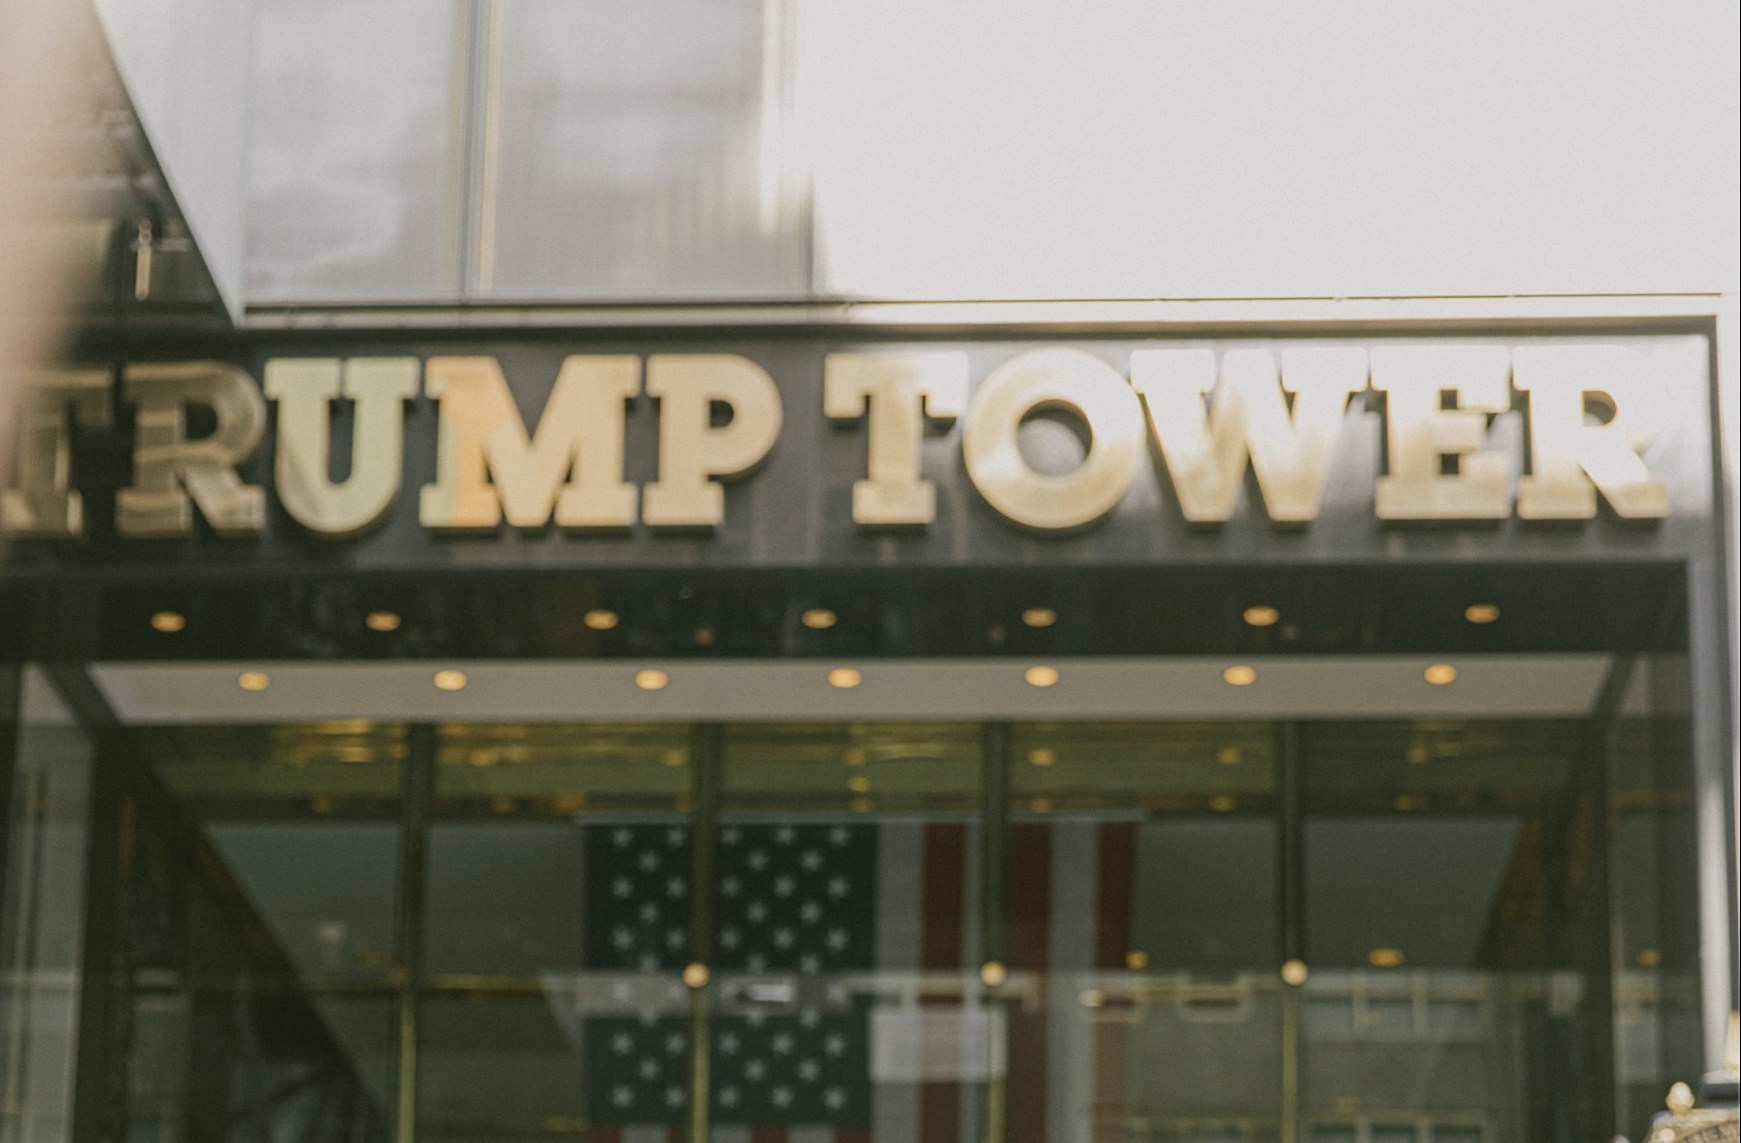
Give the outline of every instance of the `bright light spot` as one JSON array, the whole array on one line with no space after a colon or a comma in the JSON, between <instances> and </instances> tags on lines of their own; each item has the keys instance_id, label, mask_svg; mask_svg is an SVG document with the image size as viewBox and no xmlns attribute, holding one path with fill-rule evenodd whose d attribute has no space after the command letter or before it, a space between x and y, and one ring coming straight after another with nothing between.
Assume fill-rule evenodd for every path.
<instances>
[{"instance_id":1,"label":"bright light spot","mask_svg":"<svg viewBox=\"0 0 1741 1143\"><path fill-rule=\"evenodd\" d=\"M391 632L398 629L401 625L401 617L394 612L383 610L370 612L365 618L365 625L371 630L378 632Z\"/></svg>"},{"instance_id":2,"label":"bright light spot","mask_svg":"<svg viewBox=\"0 0 1741 1143\"><path fill-rule=\"evenodd\" d=\"M1309 975L1309 970L1305 963L1298 959L1290 959L1281 966L1280 973L1281 977L1286 984L1297 987L1305 983Z\"/></svg>"},{"instance_id":3,"label":"bright light spot","mask_svg":"<svg viewBox=\"0 0 1741 1143\"><path fill-rule=\"evenodd\" d=\"M1428 683L1435 685L1445 685L1455 681L1458 676L1457 668L1448 664L1434 664L1425 669L1424 677Z\"/></svg>"},{"instance_id":4,"label":"bright light spot","mask_svg":"<svg viewBox=\"0 0 1741 1143\"><path fill-rule=\"evenodd\" d=\"M829 684L837 688L848 689L858 686L862 680L860 672L854 669L842 667L831 670L827 677Z\"/></svg>"},{"instance_id":5,"label":"bright light spot","mask_svg":"<svg viewBox=\"0 0 1741 1143\"><path fill-rule=\"evenodd\" d=\"M1053 749L1043 747L1030 750L1028 760L1033 766L1045 767L1053 765L1057 762L1057 754Z\"/></svg>"},{"instance_id":6,"label":"bright light spot","mask_svg":"<svg viewBox=\"0 0 1741 1143\"><path fill-rule=\"evenodd\" d=\"M1371 950L1368 955L1368 960L1374 967L1387 968L1397 967L1404 963L1406 957L1402 950L1392 947L1378 947Z\"/></svg>"},{"instance_id":7,"label":"bright light spot","mask_svg":"<svg viewBox=\"0 0 1741 1143\"><path fill-rule=\"evenodd\" d=\"M1059 674L1056 669L1046 666L1034 666L1025 671L1024 678L1027 683L1036 687L1049 687L1055 685L1059 680Z\"/></svg>"},{"instance_id":8,"label":"bright light spot","mask_svg":"<svg viewBox=\"0 0 1741 1143\"><path fill-rule=\"evenodd\" d=\"M1248 686L1255 682L1257 676L1255 669L1247 665L1238 665L1227 668L1223 673L1223 677L1226 682L1235 686Z\"/></svg>"},{"instance_id":9,"label":"bright light spot","mask_svg":"<svg viewBox=\"0 0 1741 1143\"><path fill-rule=\"evenodd\" d=\"M1473 604L1466 608L1464 614L1467 621L1474 624L1489 624L1497 621L1500 616L1499 608L1492 604Z\"/></svg>"},{"instance_id":10,"label":"bright light spot","mask_svg":"<svg viewBox=\"0 0 1741 1143\"><path fill-rule=\"evenodd\" d=\"M456 670L443 670L436 673L433 680L436 688L446 691L457 691L462 689L467 685L468 679L464 673Z\"/></svg>"},{"instance_id":11,"label":"bright light spot","mask_svg":"<svg viewBox=\"0 0 1741 1143\"><path fill-rule=\"evenodd\" d=\"M599 631L606 631L615 628L619 622L619 616L615 612L604 609L593 609L586 612L583 617L583 622L588 628Z\"/></svg>"},{"instance_id":12,"label":"bright light spot","mask_svg":"<svg viewBox=\"0 0 1741 1143\"><path fill-rule=\"evenodd\" d=\"M264 691L270 684L270 678L266 673L258 671L244 671L238 677L238 684L242 689L250 691Z\"/></svg>"},{"instance_id":13,"label":"bright light spot","mask_svg":"<svg viewBox=\"0 0 1741 1143\"><path fill-rule=\"evenodd\" d=\"M837 614L831 610L823 608L814 608L804 611L801 617L802 623L807 627L818 630L823 630L833 627L837 622Z\"/></svg>"},{"instance_id":14,"label":"bright light spot","mask_svg":"<svg viewBox=\"0 0 1741 1143\"><path fill-rule=\"evenodd\" d=\"M1056 613L1053 609L1040 607L1025 609L1021 617L1024 624L1034 628L1045 628L1054 625L1057 619Z\"/></svg>"},{"instance_id":15,"label":"bright light spot","mask_svg":"<svg viewBox=\"0 0 1741 1143\"><path fill-rule=\"evenodd\" d=\"M665 672L655 669L644 669L636 674L634 678L635 685L644 690L658 690L668 686L669 678Z\"/></svg>"},{"instance_id":16,"label":"bright light spot","mask_svg":"<svg viewBox=\"0 0 1741 1143\"><path fill-rule=\"evenodd\" d=\"M180 613L166 610L155 613L150 620L150 624L155 630L165 633L174 633L183 630L186 625L186 618Z\"/></svg>"},{"instance_id":17,"label":"bright light spot","mask_svg":"<svg viewBox=\"0 0 1741 1143\"><path fill-rule=\"evenodd\" d=\"M1273 625L1279 620L1279 612L1276 608L1269 606L1252 606L1243 612L1244 621L1249 625L1255 627L1265 627Z\"/></svg>"}]
</instances>

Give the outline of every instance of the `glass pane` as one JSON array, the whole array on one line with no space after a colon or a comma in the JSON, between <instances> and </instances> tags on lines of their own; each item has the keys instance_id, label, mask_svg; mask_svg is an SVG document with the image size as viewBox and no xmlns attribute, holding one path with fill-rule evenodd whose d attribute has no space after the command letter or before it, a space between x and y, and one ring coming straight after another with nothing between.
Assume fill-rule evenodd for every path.
<instances>
[{"instance_id":1,"label":"glass pane","mask_svg":"<svg viewBox=\"0 0 1741 1143\"><path fill-rule=\"evenodd\" d=\"M674 1125L682 1121L688 1093L688 990L677 975L690 960L690 733L686 726L472 724L442 726L438 738L434 814L429 831L419 1063L418 1132L430 1138L465 1138L571 1133L592 1125Z\"/></svg>"},{"instance_id":2,"label":"glass pane","mask_svg":"<svg viewBox=\"0 0 1741 1143\"><path fill-rule=\"evenodd\" d=\"M1661 655L1639 659L1617 725L1610 761L1608 794L1612 808L1609 862L1613 909L1610 927L1614 943L1613 983L1617 1132L1641 1139L1648 1134L1650 1118L1662 1109L1662 1094L1677 1077L1700 1074L1698 1018L1694 1006L1697 989L1697 862L1688 840L1694 837L1689 671L1685 656Z\"/></svg>"},{"instance_id":3,"label":"glass pane","mask_svg":"<svg viewBox=\"0 0 1741 1143\"><path fill-rule=\"evenodd\" d=\"M1577 1092L1584 1083L1564 1038L1582 1016L1579 974L1547 971L1574 947L1549 901L1566 901L1567 849L1574 849L1579 723L1442 721L1308 724L1302 728L1305 818L1302 841L1306 959L1312 971L1303 988L1302 1083L1306 1113L1325 1116L1348 1106L1390 1109L1410 1119L1370 1124L1367 1139L1418 1143L1422 1129L1413 1116L1497 1124L1504 1139L1545 1134L1546 1093L1525 1094L1525 1076L1538 1075L1547 1087Z\"/></svg>"},{"instance_id":4,"label":"glass pane","mask_svg":"<svg viewBox=\"0 0 1741 1143\"><path fill-rule=\"evenodd\" d=\"M791 16L782 2L763 0L520 0L504 6L500 31L499 160L493 204L486 194L483 244L494 252L483 272L497 297L542 299L803 296L808 289L809 245L805 189L795 172L786 90Z\"/></svg>"},{"instance_id":5,"label":"glass pane","mask_svg":"<svg viewBox=\"0 0 1741 1143\"><path fill-rule=\"evenodd\" d=\"M427 299L454 295L458 287L458 224L465 192L462 157L464 3L417 0L347 0L343 3L267 0L260 5L256 38L252 149L247 217L249 230L248 301L265 303Z\"/></svg>"},{"instance_id":6,"label":"glass pane","mask_svg":"<svg viewBox=\"0 0 1741 1143\"><path fill-rule=\"evenodd\" d=\"M1104 1123L1164 1125L1163 1139L1264 1137L1278 1130L1280 1087L1251 1077L1277 1074L1281 1059L1282 1007L1276 960L1275 732L1264 722L1018 725L1012 738L1007 942L1013 992L1022 983L1033 992L1009 1009L1009 1121L1045 1124L1046 1139L1082 1138Z\"/></svg>"},{"instance_id":7,"label":"glass pane","mask_svg":"<svg viewBox=\"0 0 1741 1143\"><path fill-rule=\"evenodd\" d=\"M350 722L293 726L223 726L135 729L131 735L146 763L142 771L126 751L108 761L140 795L119 800L117 889L129 921L120 949L129 968L124 1068L129 1087L125 1110L132 1138L198 1137L229 1123L261 1136L296 1137L329 1130L357 1139L384 1139L396 1101L396 932L401 773L407 745L402 727Z\"/></svg>"},{"instance_id":8,"label":"glass pane","mask_svg":"<svg viewBox=\"0 0 1741 1143\"><path fill-rule=\"evenodd\" d=\"M976 811L979 776L978 727L969 725L883 723L863 725L794 725L732 729L727 738L726 799L731 811L836 813Z\"/></svg>"},{"instance_id":9,"label":"glass pane","mask_svg":"<svg viewBox=\"0 0 1741 1143\"><path fill-rule=\"evenodd\" d=\"M0 734L17 733L9 819L6 825L6 878L0 936L0 1025L7 1033L0 1041L0 1075L5 1077L0 1113L0 1137L12 1141L69 1138L83 950L81 908L85 893L91 746L40 671L23 671L22 724L15 728L0 720ZM19 676L0 668L0 687Z\"/></svg>"},{"instance_id":10,"label":"glass pane","mask_svg":"<svg viewBox=\"0 0 1741 1143\"><path fill-rule=\"evenodd\" d=\"M728 1131L783 1129L822 1124L886 1138L975 1137L985 1108L986 1082L1002 1072L1001 1012L986 1005L978 972L983 946L979 923L979 727L960 724L788 725L735 727L725 735L725 803L718 848L719 971L710 1030L713 1118Z\"/></svg>"}]
</instances>

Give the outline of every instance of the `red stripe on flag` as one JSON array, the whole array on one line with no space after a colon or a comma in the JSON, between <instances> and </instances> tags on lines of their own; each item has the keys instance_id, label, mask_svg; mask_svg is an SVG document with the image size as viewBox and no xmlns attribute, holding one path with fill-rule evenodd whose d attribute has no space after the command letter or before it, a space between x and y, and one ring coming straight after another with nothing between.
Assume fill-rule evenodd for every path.
<instances>
[{"instance_id":1,"label":"red stripe on flag","mask_svg":"<svg viewBox=\"0 0 1741 1143\"><path fill-rule=\"evenodd\" d=\"M1006 955L1009 969L1038 972L1043 987L1050 958L1050 926L1052 907L1052 829L1045 823L1021 823L1010 826L1006 896ZM1046 1002L1043 993L1035 1007L1019 1001L1007 1007L1008 1035L1008 1077L1006 1087L1006 1138L1012 1143L1044 1143L1047 1129L1047 1035Z\"/></svg>"},{"instance_id":2,"label":"red stripe on flag","mask_svg":"<svg viewBox=\"0 0 1741 1143\"><path fill-rule=\"evenodd\" d=\"M1095 966L1100 969L1124 970L1130 948L1136 826L1134 822L1102 823L1098 829L1096 928L1097 933Z\"/></svg>"},{"instance_id":3,"label":"red stripe on flag","mask_svg":"<svg viewBox=\"0 0 1741 1143\"><path fill-rule=\"evenodd\" d=\"M961 969L964 939L963 923L966 864L966 825L957 823L937 823L924 826L923 845L920 960L922 969L954 971ZM956 1083L924 1083L920 1085L919 1136L921 1143L960 1143L960 1085Z\"/></svg>"},{"instance_id":4,"label":"red stripe on flag","mask_svg":"<svg viewBox=\"0 0 1741 1143\"><path fill-rule=\"evenodd\" d=\"M1104 823L1098 828L1096 942L1096 968L1101 971L1126 969L1131 943L1137 827L1135 822ZM1113 1012L1100 1008L1094 1031L1095 1058L1092 1127L1095 1143L1123 1143L1127 1136L1128 1023L1104 1018Z\"/></svg>"}]
</instances>

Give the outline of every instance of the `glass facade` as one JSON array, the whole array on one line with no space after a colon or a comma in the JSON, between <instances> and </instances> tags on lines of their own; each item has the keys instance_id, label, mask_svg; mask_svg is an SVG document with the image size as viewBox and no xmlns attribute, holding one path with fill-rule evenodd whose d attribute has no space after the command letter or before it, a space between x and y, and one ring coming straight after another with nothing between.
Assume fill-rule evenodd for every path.
<instances>
[{"instance_id":1,"label":"glass facade","mask_svg":"<svg viewBox=\"0 0 1741 1143\"><path fill-rule=\"evenodd\" d=\"M1494 1143L1637 1132L1669 1081L1697 1064L1688 806L1684 662L1642 660L1623 704L1595 719L970 723L594 724L321 724L138 727L91 742L33 672L28 706L60 720L22 729L14 769L6 900L7 1139L59 1139L76 1096L128 1139L665 1139L703 1127L714 1140L1102 1140Z\"/></svg>"}]
</instances>

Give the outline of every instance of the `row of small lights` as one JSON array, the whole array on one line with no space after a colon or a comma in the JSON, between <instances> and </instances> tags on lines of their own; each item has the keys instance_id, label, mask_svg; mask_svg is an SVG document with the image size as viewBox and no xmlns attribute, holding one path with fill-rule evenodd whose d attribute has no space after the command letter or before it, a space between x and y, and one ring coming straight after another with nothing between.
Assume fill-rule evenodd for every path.
<instances>
[{"instance_id":1,"label":"row of small lights","mask_svg":"<svg viewBox=\"0 0 1741 1143\"><path fill-rule=\"evenodd\" d=\"M1280 620L1280 612L1270 605L1247 607L1242 616L1247 625L1260 628L1272 626ZM1024 671L1024 681L1037 688L1051 687L1061 680L1057 668L1039 664ZM186 617L175 611L159 611L151 617L151 626L162 633L176 633L186 628ZM830 669L826 680L836 689L853 689L864 680L861 672L848 666ZM621 620L616 612L594 608L583 615L583 622L589 629L605 631L615 628ZM400 615L390 611L373 611L366 616L364 625L377 632L394 632L402 623ZM1241 664L1225 668L1222 679L1231 686L1244 687L1257 682L1257 671L1253 666ZM664 689L671 680L666 672L651 668L638 671L633 680L640 689L651 691ZM1499 609L1494 604L1471 604L1464 613L1467 622L1483 626L1499 620ZM1423 677L1431 685L1446 685L1454 682L1459 674L1454 666L1442 662L1426 667ZM834 611L817 608L805 611L800 619L809 628L821 630L833 627L839 619ZM1028 608L1022 614L1023 623L1032 628L1047 628L1057 623L1057 613L1049 608ZM465 673L455 670L441 670L432 679L438 690L461 691L468 683ZM237 679L243 690L264 691L270 684L269 676L259 671L244 671ZM711 633L711 628L698 629L698 640L703 631Z\"/></svg>"},{"instance_id":2,"label":"row of small lights","mask_svg":"<svg viewBox=\"0 0 1741 1143\"><path fill-rule=\"evenodd\" d=\"M186 627L187 621L183 613L164 609L151 615L150 626L162 633L178 633ZM368 612L363 623L374 632L391 633L402 625L402 617L393 611L379 610ZM1280 611L1273 606L1259 605L1246 608L1242 617L1249 626L1261 628L1275 625L1280 619ZM619 625L620 617L616 612L606 609L591 609L584 613L583 622L589 629L600 631L612 630ZM825 630L834 627L838 621L837 613L825 608L811 608L801 614L801 622L810 629ZM1048 628L1056 624L1058 617L1054 609L1035 606L1022 611L1021 619L1026 626L1038 629ZM1500 616L1499 608L1489 602L1469 605L1464 612L1465 619L1472 624L1485 625L1496 622ZM712 630L702 627L697 633Z\"/></svg>"}]
</instances>

